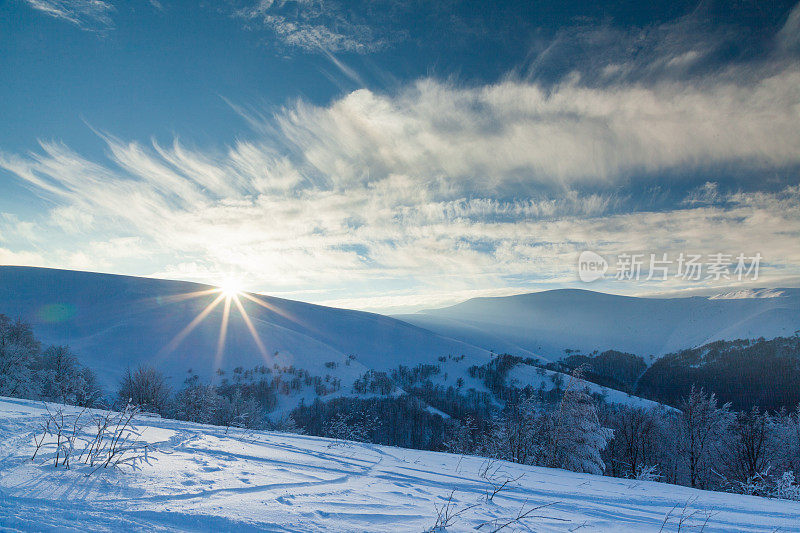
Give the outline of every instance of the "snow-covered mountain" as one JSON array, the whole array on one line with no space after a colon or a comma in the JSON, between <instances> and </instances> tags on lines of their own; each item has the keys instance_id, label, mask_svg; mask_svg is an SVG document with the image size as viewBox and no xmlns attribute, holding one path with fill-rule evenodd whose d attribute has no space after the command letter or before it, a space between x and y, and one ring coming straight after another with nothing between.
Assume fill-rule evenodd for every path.
<instances>
[{"instance_id":1,"label":"snow-covered mountain","mask_svg":"<svg viewBox=\"0 0 800 533\"><path fill-rule=\"evenodd\" d=\"M55 447L49 440L33 462L34 436L45 412L42 403L0 397L0 531L369 531L373 532L430 531L437 523L437 511L447 507L449 525L435 531L495 531L506 523L505 531L575 531L652 532L670 531L741 532L796 531L800 520L800 502L705 491L661 483L598 476L459 455L413 450L362 443L346 443L318 437L257 431L251 432L148 417L134 422L144 441L152 447L149 463L140 464L138 470L93 469L75 459L70 469L52 467ZM71 421L81 410L62 406ZM510 481L491 498L487 498L505 479ZM528 511L527 518L513 520Z\"/></svg>"},{"instance_id":2,"label":"snow-covered mountain","mask_svg":"<svg viewBox=\"0 0 800 533\"><path fill-rule=\"evenodd\" d=\"M587 351L611 348L641 354L659 354L704 343L713 339L787 335L800 327L798 290L771 291L769 298L691 298L669 299L628 298L584 291L554 291L503 298L478 298L450 308L404 316L408 322L372 313L333 308L260 295L238 296L244 316L233 299L226 310L225 298L211 287L185 282L50 269L2 266L0 270L0 313L32 323L37 337L48 344L68 344L84 364L95 370L107 392L113 391L125 370L147 362L165 373L177 387L190 368L204 380L212 379L216 370L248 369L259 366L302 369L307 374L284 373L285 379L335 378L341 387L321 394L328 398L353 393L353 382L370 370L390 373L400 366L435 365L439 368L430 378L438 385L489 390L469 369L488 364L492 358L491 350L529 357L558 359L567 347ZM556 376L522 363L506 377L509 385L551 389ZM278 414L321 395L308 382L282 397ZM593 391L605 395L611 402L626 403L643 401L593 384ZM227 313L228 328L222 328Z\"/></svg>"},{"instance_id":3,"label":"snow-covered mountain","mask_svg":"<svg viewBox=\"0 0 800 533\"><path fill-rule=\"evenodd\" d=\"M83 364L93 369L107 392L113 392L125 370L146 363L165 373L174 387L180 385L189 368L204 381L214 379L217 368L229 373L236 367L279 366L285 380L298 379L292 368L304 371L303 384L280 396L274 416L279 418L303 401L310 403L320 395L304 376L337 379L341 387L323 394L326 399L353 394L353 382L370 370L389 373L400 365L411 368L420 364L436 366L439 370L429 377L435 384L487 391L484 382L470 374L469 367L486 365L493 357L489 350L389 317L371 313L327 307L260 295L241 295L237 298L247 318L231 300L227 328L221 328L226 312L225 298L214 287L186 282L41 268L0 266L0 313L32 323L36 336L47 344L67 344ZM526 368L508 384L523 387L528 384L546 389L554 387L551 375L543 386L541 376ZM649 402L591 384L592 390L618 402Z\"/></svg>"},{"instance_id":4,"label":"snow-covered mountain","mask_svg":"<svg viewBox=\"0 0 800 533\"><path fill-rule=\"evenodd\" d=\"M175 281L39 268L0 266L0 313L30 322L39 338L48 343L69 345L83 363L93 368L106 387L113 387L126 368L151 362L179 384L189 368L203 378L210 378L216 369L251 368L257 365L293 365L318 376L334 372L349 391L348 382L369 369L387 371L401 365L435 362L439 356L462 355L461 367L485 363L492 357L488 351L382 315L320 306L272 297L253 295L262 305L242 296L240 300L260 341L255 340L237 306L232 303L223 352L217 355L225 305L222 300L184 337L181 333L221 294L204 285Z\"/></svg>"},{"instance_id":5,"label":"snow-covered mountain","mask_svg":"<svg viewBox=\"0 0 800 533\"><path fill-rule=\"evenodd\" d=\"M776 289L768 291L742 291L711 297L655 298L619 296L583 290L565 289L502 297L477 298L446 308L429 310L395 317L413 324L468 343L498 352L555 359L563 357L567 349L588 353L597 350L615 349L643 356L658 356L685 348L700 346L712 341L746 338L789 336L800 328L800 289Z\"/></svg>"}]
</instances>

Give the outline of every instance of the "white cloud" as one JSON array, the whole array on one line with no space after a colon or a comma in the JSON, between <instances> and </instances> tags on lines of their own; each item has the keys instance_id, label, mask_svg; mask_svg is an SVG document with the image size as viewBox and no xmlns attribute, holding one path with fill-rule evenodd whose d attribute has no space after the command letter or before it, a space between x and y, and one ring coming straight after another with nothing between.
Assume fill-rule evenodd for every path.
<instances>
[{"instance_id":1,"label":"white cloud","mask_svg":"<svg viewBox=\"0 0 800 533\"><path fill-rule=\"evenodd\" d=\"M304 152L305 159L322 174L336 179L360 181L368 168L371 172L471 178L475 186L494 187L517 177L527 182L554 183L607 180L683 166L699 167L720 163L766 163L772 165L792 165L800 162L800 138L795 133L800 114L800 68L788 69L746 87L717 80L696 85L662 83L653 87L629 85L595 89L567 83L548 92L536 85L510 81L472 89L457 89L428 80L396 96L382 96L366 90L356 91L325 109L301 104L280 118L283 133Z\"/></svg>"},{"instance_id":2,"label":"white cloud","mask_svg":"<svg viewBox=\"0 0 800 533\"><path fill-rule=\"evenodd\" d=\"M111 16L115 8L111 3L100 0L23 0L32 8L53 17L65 20L84 29L109 29L114 25Z\"/></svg>"},{"instance_id":3,"label":"white cloud","mask_svg":"<svg viewBox=\"0 0 800 533\"><path fill-rule=\"evenodd\" d=\"M46 262L43 256L35 252L25 251L16 252L5 248L0 247L0 265L31 266L43 266Z\"/></svg>"},{"instance_id":4,"label":"white cloud","mask_svg":"<svg viewBox=\"0 0 800 533\"><path fill-rule=\"evenodd\" d=\"M761 252L776 278L797 272L800 261L800 190L787 177L781 190L731 192L722 167L795 174L800 158L800 138L795 133L800 114L800 70L792 66L743 85L712 77L689 84L615 85L594 89L572 82L546 90L536 84L510 80L489 86L460 88L426 79L392 96L359 90L323 107L301 103L288 107L257 128L259 134L223 150L202 150L178 144L145 146L107 136L108 162L89 161L61 143L43 142L39 152L24 157L0 154L0 164L57 204L48 233L56 243L59 230L75 238L88 233L69 263L125 272L132 259L118 250L135 249L152 260L151 273L212 281L217 272L237 272L255 290L349 287L350 296L320 295L319 300L391 306L415 304L411 293L396 292L400 284L435 299L445 292L494 291L540 283L574 281L576 255L586 247L602 253L702 251ZM630 185L672 185L653 176L686 171L714 175L713 181L658 212L631 208ZM93 236L87 227L103 228L104 239ZM57 248L46 260L67 255ZM96 242L119 242L104 248Z\"/></svg>"}]
</instances>

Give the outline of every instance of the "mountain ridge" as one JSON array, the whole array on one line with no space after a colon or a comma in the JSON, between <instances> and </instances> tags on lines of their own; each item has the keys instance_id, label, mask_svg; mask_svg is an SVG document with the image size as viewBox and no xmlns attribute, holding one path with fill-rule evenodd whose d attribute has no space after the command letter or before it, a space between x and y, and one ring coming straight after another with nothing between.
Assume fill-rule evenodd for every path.
<instances>
[{"instance_id":1,"label":"mountain ridge","mask_svg":"<svg viewBox=\"0 0 800 533\"><path fill-rule=\"evenodd\" d=\"M387 371L401 364L435 361L439 355L464 355L469 364L483 364L491 358L489 352L383 315L361 311L334 308L260 295L238 298L261 340L262 347L253 338L236 305L232 302L224 349L221 357L216 354L224 312L224 302L219 302L192 331L176 342L182 331L218 297L211 286L188 282L28 267L0 266L0 313L30 322L39 336L47 343L70 345L81 359L96 370L104 384L113 386L126 368L145 363L158 365L176 382L190 367L204 378L212 378L216 368L250 367L262 364L291 365L324 375L326 362L335 362L350 380L367 369ZM200 292L208 292L194 297L188 296Z\"/></svg>"},{"instance_id":2,"label":"mountain ridge","mask_svg":"<svg viewBox=\"0 0 800 533\"><path fill-rule=\"evenodd\" d=\"M400 319L449 337L463 339L471 344L498 351L507 351L514 348L548 359L557 359L573 351L588 353L607 350L618 350L656 358L677 350L699 346L717 340L788 336L800 328L800 289L773 289L757 291L752 294L780 293L780 296L743 298L694 296L662 298L615 295L582 289L557 289L502 297L478 297L447 307L394 316Z\"/></svg>"}]
</instances>

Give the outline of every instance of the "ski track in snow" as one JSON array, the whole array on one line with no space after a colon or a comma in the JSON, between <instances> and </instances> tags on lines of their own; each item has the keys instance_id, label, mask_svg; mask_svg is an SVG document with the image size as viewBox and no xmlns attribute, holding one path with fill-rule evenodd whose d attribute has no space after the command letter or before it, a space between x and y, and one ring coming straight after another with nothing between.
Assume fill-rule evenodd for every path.
<instances>
[{"instance_id":1,"label":"ski track in snow","mask_svg":"<svg viewBox=\"0 0 800 533\"><path fill-rule=\"evenodd\" d=\"M0 398L0 531L14 531L422 531L434 525L437 505L442 507L452 492L456 511L485 499L488 483L477 474L487 459L366 444L333 445L330 439L268 432L247 432L162 419L141 418L137 426L144 430L144 439L156 446L155 460L135 473L104 471L86 477L79 466L67 471L39 461L29 461L33 451L32 432L44 412L41 402ZM704 531L800 531L800 503L702 491L664 484L610 478L500 462L496 463L510 477L524 476L492 500L461 514L446 531L471 531L487 520L513 518L523 506L547 505L519 527L510 527L503 531L616 531L660 531L666 515L673 512L663 531L677 531L679 516L694 513L681 530L698 531L711 513Z\"/></svg>"}]
</instances>

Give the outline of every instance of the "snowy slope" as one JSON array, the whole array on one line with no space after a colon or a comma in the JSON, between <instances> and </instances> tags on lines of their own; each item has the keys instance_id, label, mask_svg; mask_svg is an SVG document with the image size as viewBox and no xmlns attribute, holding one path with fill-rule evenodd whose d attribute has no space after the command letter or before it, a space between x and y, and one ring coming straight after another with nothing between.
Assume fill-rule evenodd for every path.
<instances>
[{"instance_id":1,"label":"snowy slope","mask_svg":"<svg viewBox=\"0 0 800 533\"><path fill-rule=\"evenodd\" d=\"M225 434L224 429L168 420L144 419L138 424L144 439L158 449L151 462L136 472L101 471L86 477L86 469L75 463L70 471L44 464L51 452L47 449L32 463L32 432L44 409L34 402L0 398L0 530L7 531L256 531L419 532L434 526L437 506L444 505L452 493L453 513L478 504L455 518L447 531L474 531L481 523L498 520L497 525L516 516L520 510L545 505L528 519L503 531L592 531L637 532L678 531L685 531L726 532L799 531L800 503L702 491L684 487L588 475L500 462L500 475L519 479L487 503L485 496L490 484L478 474L487 462L481 458L361 444L331 446L332 441L322 438L265 432Z\"/></svg>"},{"instance_id":2,"label":"snowy slope","mask_svg":"<svg viewBox=\"0 0 800 533\"><path fill-rule=\"evenodd\" d=\"M612 349L629 352L642 356L659 355L724 339L788 336L800 329L800 289L779 289L768 291L751 291L723 295L719 297L657 298L626 297L583 290L565 289L503 297L473 299L450 307L397 316L403 320L438 333L498 352L506 352L523 356L534 354L547 359L563 358L565 348L585 352Z\"/></svg>"},{"instance_id":3,"label":"snowy slope","mask_svg":"<svg viewBox=\"0 0 800 533\"><path fill-rule=\"evenodd\" d=\"M248 368L258 365L293 365L319 376L333 372L324 365L331 361L338 363L335 372L342 380L343 388L366 369L390 370L401 364L411 366L421 362L430 363L443 354L464 355L463 367L484 363L490 359L489 351L444 337L386 316L350 310L331 308L271 297L257 296L270 310L245 298L240 299L258 334L263 350L253 338L236 306L232 305L224 352L217 359L217 348L225 305L220 303L180 343L170 344L219 294L207 294L191 298L186 296L210 287L185 282L26 267L0 266L0 313L31 322L38 337L49 343L68 344L84 363L94 368L105 386L112 389L126 368L143 362L152 363L180 383L189 367L206 379L218 368L229 370L237 366ZM351 364L344 364L349 354L357 356Z\"/></svg>"},{"instance_id":4,"label":"snowy slope","mask_svg":"<svg viewBox=\"0 0 800 533\"><path fill-rule=\"evenodd\" d=\"M570 381L571 377L561 373L524 364L517 364L510 370L506 379L508 385L513 387L522 388L528 386L545 391L553 390L556 386L555 379L560 379L562 383L562 390ZM593 395L601 395L606 403L628 405L633 407L650 408L657 408L664 405L657 402L583 380L573 382L573 385Z\"/></svg>"},{"instance_id":5,"label":"snowy slope","mask_svg":"<svg viewBox=\"0 0 800 533\"><path fill-rule=\"evenodd\" d=\"M236 306L232 304L223 352L217 356L224 306L221 302L183 339L180 333L220 294L214 293L188 297L197 292L208 291L208 286L175 281L49 269L0 266L0 313L31 322L38 337L49 343L68 344L83 363L94 369L107 391L113 391L124 370L142 363L151 363L171 377L174 385L179 385L189 368L206 380L219 368L229 371L238 366L249 368L259 365L294 366L316 376L332 375L343 382L340 391L326 395L326 399L351 394L352 382L369 369L389 372L399 365L438 364L442 371L431 379L448 387L463 378L466 389L487 390L481 381L470 377L468 367L485 364L492 358L489 351L382 315L320 306L265 296L256 296L267 308L240 296L240 301L258 334L263 350L258 346ZM278 417L291 411L302 400L310 404L317 396L311 386L287 395L279 395L279 405L271 416ZM522 370L512 384L540 386L541 378L530 371ZM632 402L626 394L591 385L611 401ZM455 356L441 361L440 356ZM334 369L325 364L335 362Z\"/></svg>"}]
</instances>

